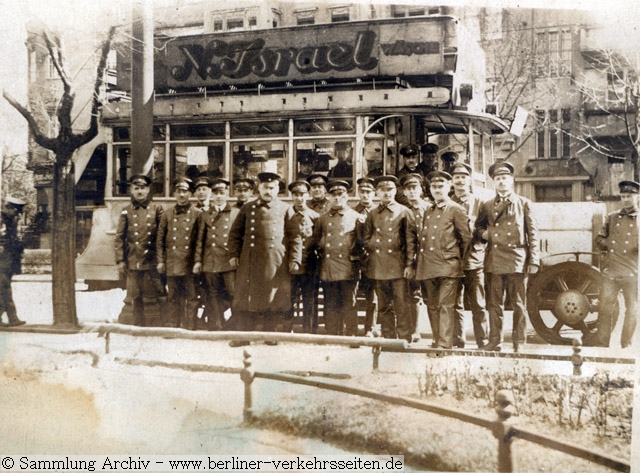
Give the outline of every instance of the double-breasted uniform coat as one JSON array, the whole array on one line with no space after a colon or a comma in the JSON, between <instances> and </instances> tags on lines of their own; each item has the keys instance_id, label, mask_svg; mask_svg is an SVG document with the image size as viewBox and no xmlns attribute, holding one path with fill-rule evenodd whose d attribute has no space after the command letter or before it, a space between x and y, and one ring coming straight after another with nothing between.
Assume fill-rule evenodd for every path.
<instances>
[{"instance_id":1,"label":"double-breasted uniform coat","mask_svg":"<svg viewBox=\"0 0 640 473\"><path fill-rule=\"evenodd\" d=\"M125 262L127 269L127 295L132 301L132 308L135 325L145 325L143 296L144 280L145 274L159 282L156 270L157 262L156 249L158 229L164 210L161 205L154 202L149 198L142 202L133 199L121 212L116 229L115 248L116 263Z\"/></svg>"},{"instance_id":2,"label":"double-breasted uniform coat","mask_svg":"<svg viewBox=\"0 0 640 473\"><path fill-rule=\"evenodd\" d=\"M514 308L513 341L515 347L525 342L526 320L526 278L528 265L539 266L540 260L537 224L531 201L512 192L504 197L497 196L481 205L475 227L476 236L482 238L482 234L486 229L488 234L484 265L487 291L487 308L490 320L489 344L496 346L502 342L502 328L505 294L509 297Z\"/></svg>"},{"instance_id":3,"label":"double-breasted uniform coat","mask_svg":"<svg viewBox=\"0 0 640 473\"><path fill-rule=\"evenodd\" d=\"M268 202L260 198L245 204L240 211L231 228L229 239L230 256L239 258L236 276L236 293L233 304L233 310L262 314L271 313L280 315L291 310L291 279L288 266L293 262L301 264L301 240L296 238L294 227L289 222L295 213L292 207L278 199Z\"/></svg>"},{"instance_id":4,"label":"double-breasted uniform coat","mask_svg":"<svg viewBox=\"0 0 640 473\"><path fill-rule=\"evenodd\" d=\"M201 211L189 203L183 206L175 205L169 208L163 213L158 230L157 245L157 262L165 265L165 273L167 277L169 312L169 317L165 324L172 326L182 325L183 328L194 330L198 306L196 287L197 280L193 272L195 257L196 242L201 218Z\"/></svg>"},{"instance_id":5,"label":"double-breasted uniform coat","mask_svg":"<svg viewBox=\"0 0 640 473\"><path fill-rule=\"evenodd\" d=\"M207 326L209 330L218 330L222 328L224 321L224 312L231 302L235 291L235 267L231 265L231 258L228 245L229 236L232 224L238 214L240 209L230 203L226 203L223 209L218 210L212 205L202 212L197 239L195 253L195 263L201 263L206 295L206 299L204 315L207 319Z\"/></svg>"}]
</instances>

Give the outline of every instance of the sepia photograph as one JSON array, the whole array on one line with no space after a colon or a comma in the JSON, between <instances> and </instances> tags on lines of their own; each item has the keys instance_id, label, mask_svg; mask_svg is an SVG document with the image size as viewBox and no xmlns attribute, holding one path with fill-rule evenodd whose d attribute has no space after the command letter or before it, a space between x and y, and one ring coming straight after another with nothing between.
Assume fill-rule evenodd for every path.
<instances>
[{"instance_id":1,"label":"sepia photograph","mask_svg":"<svg viewBox=\"0 0 640 473\"><path fill-rule=\"evenodd\" d=\"M0 0L0 390L0 471L247 471L640 472L639 426L633 415L638 379L638 217L640 209L640 6L619 1L352 0Z\"/></svg>"}]
</instances>

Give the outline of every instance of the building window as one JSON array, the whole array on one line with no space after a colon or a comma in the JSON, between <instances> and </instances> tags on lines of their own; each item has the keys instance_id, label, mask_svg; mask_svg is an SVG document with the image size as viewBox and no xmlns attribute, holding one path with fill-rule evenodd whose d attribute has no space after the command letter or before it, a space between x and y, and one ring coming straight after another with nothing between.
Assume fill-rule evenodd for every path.
<instances>
[{"instance_id":1,"label":"building window","mask_svg":"<svg viewBox=\"0 0 640 473\"><path fill-rule=\"evenodd\" d=\"M570 30L545 30L536 33L536 76L542 76L558 77L567 76L571 74L571 50L572 36Z\"/></svg>"},{"instance_id":2,"label":"building window","mask_svg":"<svg viewBox=\"0 0 640 473\"><path fill-rule=\"evenodd\" d=\"M572 202L572 184L557 184L555 185L535 185L535 202Z\"/></svg>"},{"instance_id":3,"label":"building window","mask_svg":"<svg viewBox=\"0 0 640 473\"><path fill-rule=\"evenodd\" d=\"M341 22L345 22L350 20L350 6L341 6L339 7L330 7L331 19L331 23Z\"/></svg>"},{"instance_id":4,"label":"building window","mask_svg":"<svg viewBox=\"0 0 640 473\"><path fill-rule=\"evenodd\" d=\"M536 120L536 156L540 159L545 157L546 130L546 125L545 120L546 114L544 110L535 110Z\"/></svg>"},{"instance_id":5,"label":"building window","mask_svg":"<svg viewBox=\"0 0 640 473\"><path fill-rule=\"evenodd\" d=\"M272 15L273 13L272 22L272 28L276 28L280 25L281 21L281 13L279 10L272 8Z\"/></svg>"},{"instance_id":6,"label":"building window","mask_svg":"<svg viewBox=\"0 0 640 473\"><path fill-rule=\"evenodd\" d=\"M568 158L571 156L571 146L570 127L571 113L570 109L536 110L536 156L539 160L547 158L551 159Z\"/></svg>"},{"instance_id":7,"label":"building window","mask_svg":"<svg viewBox=\"0 0 640 473\"><path fill-rule=\"evenodd\" d=\"M221 31L223 30L223 21L220 19L216 20L214 20L214 26L213 28L214 32Z\"/></svg>"},{"instance_id":8,"label":"building window","mask_svg":"<svg viewBox=\"0 0 640 473\"><path fill-rule=\"evenodd\" d=\"M561 151L562 151L561 157L566 158L571 158L571 144L570 127L571 113L570 109L562 109L561 137L562 139Z\"/></svg>"},{"instance_id":9,"label":"building window","mask_svg":"<svg viewBox=\"0 0 640 473\"><path fill-rule=\"evenodd\" d=\"M250 17L248 21L249 28L257 26L257 18L255 17Z\"/></svg>"},{"instance_id":10,"label":"building window","mask_svg":"<svg viewBox=\"0 0 640 473\"><path fill-rule=\"evenodd\" d=\"M558 155L559 133L558 114L557 110L549 110L549 155L548 155L550 159L558 159Z\"/></svg>"},{"instance_id":11,"label":"building window","mask_svg":"<svg viewBox=\"0 0 640 473\"><path fill-rule=\"evenodd\" d=\"M233 19L228 19L227 22L227 30L231 31L232 30L242 29L244 26L244 20L240 18L237 18Z\"/></svg>"},{"instance_id":12,"label":"building window","mask_svg":"<svg viewBox=\"0 0 640 473\"><path fill-rule=\"evenodd\" d=\"M297 18L297 25L310 25L315 24L315 19L312 15L311 17L301 17Z\"/></svg>"},{"instance_id":13,"label":"building window","mask_svg":"<svg viewBox=\"0 0 640 473\"><path fill-rule=\"evenodd\" d=\"M425 15L426 11L425 6L403 5L391 5L391 16L394 18L421 16ZM432 9L430 8L428 13L432 15L431 10L436 10L434 14L439 14L439 8Z\"/></svg>"},{"instance_id":14,"label":"building window","mask_svg":"<svg viewBox=\"0 0 640 473\"><path fill-rule=\"evenodd\" d=\"M317 12L317 8L309 8L305 9L299 9L294 11L294 15L296 16L296 25L308 25L315 24L315 17Z\"/></svg>"}]
</instances>

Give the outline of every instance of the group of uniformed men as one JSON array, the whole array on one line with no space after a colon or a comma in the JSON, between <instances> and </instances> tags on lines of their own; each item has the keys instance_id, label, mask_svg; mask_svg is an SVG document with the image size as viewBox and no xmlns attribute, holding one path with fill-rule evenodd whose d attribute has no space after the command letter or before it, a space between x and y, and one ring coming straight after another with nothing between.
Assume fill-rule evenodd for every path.
<instances>
[{"instance_id":1,"label":"group of uniformed men","mask_svg":"<svg viewBox=\"0 0 640 473\"><path fill-rule=\"evenodd\" d=\"M424 159L418 164L419 147L412 144L401 149L405 164L398 176L388 175L357 180L359 202L353 209L348 205L349 182L316 174L289 184L292 206L279 199L280 176L266 171L258 175L257 196L249 200L255 185L250 179L235 180L234 187L237 203L228 202L230 182L220 178L199 177L194 183L183 177L174 183L175 205L165 210L149 196L150 179L142 174L131 177L131 202L122 212L117 229L116 256L120 269L125 272L136 325L145 325L142 284L146 270L165 274L169 301L162 320L166 326L197 329L199 304L204 301L203 318L209 330L276 330L280 324L287 333L292 330L294 309L302 299L303 331L316 334L318 326L318 289L323 287L325 332L337 335L358 335L356 302L358 286L364 292L367 308L364 331L369 335L375 327L376 297L382 337L420 341L418 322L419 304L424 296L435 348L465 348L464 307L470 308L477 348L500 352L505 295L513 307L513 347L516 352L525 342L526 318L525 299L527 274L537 271L539 264L538 234L530 201L513 193L514 167L508 162L495 163L488 169L496 190L496 197L484 202L471 192L472 169L451 153L441 156L444 165L437 165L437 145L427 144L422 147ZM193 205L190 199L193 188L198 201ZM232 315L227 321L224 314L230 307ZM632 184L620 190L636 189ZM622 345L631 343L628 335Z\"/></svg>"}]
</instances>

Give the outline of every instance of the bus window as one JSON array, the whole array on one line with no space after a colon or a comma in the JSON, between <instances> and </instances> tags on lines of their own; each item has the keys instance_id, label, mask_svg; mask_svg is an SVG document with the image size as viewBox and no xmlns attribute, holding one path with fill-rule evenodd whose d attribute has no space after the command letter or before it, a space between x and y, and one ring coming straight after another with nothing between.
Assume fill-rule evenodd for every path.
<instances>
[{"instance_id":1,"label":"bus window","mask_svg":"<svg viewBox=\"0 0 640 473\"><path fill-rule=\"evenodd\" d=\"M232 156L233 166L232 181L241 178L248 178L253 179L257 184L258 180L258 174L262 172L274 172L283 177L280 187L281 194L286 187L284 181L288 175L288 168L287 164L288 152L287 143L283 141L266 141L264 142L255 142L240 144L237 143L233 145Z\"/></svg>"},{"instance_id":2,"label":"bus window","mask_svg":"<svg viewBox=\"0 0 640 473\"><path fill-rule=\"evenodd\" d=\"M288 135L288 120L278 120L280 121L256 122L234 122L231 126L231 136L235 138L239 137L262 136L262 137L269 136L284 136Z\"/></svg>"},{"instance_id":3,"label":"bus window","mask_svg":"<svg viewBox=\"0 0 640 473\"><path fill-rule=\"evenodd\" d=\"M364 151L364 157L362 175L368 177L376 177L384 174L383 147L383 140L371 140L367 139L365 144Z\"/></svg>"},{"instance_id":4,"label":"bus window","mask_svg":"<svg viewBox=\"0 0 640 473\"><path fill-rule=\"evenodd\" d=\"M295 163L296 169L295 179L305 179L310 175L314 173L318 173L326 175L329 179L342 179L352 184L354 172L353 161L354 148L351 141L334 141L320 140L306 141L296 141Z\"/></svg>"},{"instance_id":5,"label":"bus window","mask_svg":"<svg viewBox=\"0 0 640 473\"><path fill-rule=\"evenodd\" d=\"M194 181L201 175L205 175L211 178L225 177L224 162L224 144L218 144L206 145L202 144L195 144L191 145L176 145L172 146L172 181L180 177L186 177Z\"/></svg>"},{"instance_id":6,"label":"bus window","mask_svg":"<svg viewBox=\"0 0 640 473\"><path fill-rule=\"evenodd\" d=\"M296 135L352 134L356 133L356 120L352 117L348 117L344 118L316 119L310 119L296 120L294 126Z\"/></svg>"},{"instance_id":7,"label":"bus window","mask_svg":"<svg viewBox=\"0 0 640 473\"><path fill-rule=\"evenodd\" d=\"M129 145L126 146L114 146L115 177L114 196L128 196L128 182L132 174L131 165L131 149ZM164 174L165 152L164 145L155 145L152 151L153 157L153 164L147 174L152 178L151 190L155 196L164 196Z\"/></svg>"},{"instance_id":8,"label":"bus window","mask_svg":"<svg viewBox=\"0 0 640 473\"><path fill-rule=\"evenodd\" d=\"M181 125L171 125L171 140L175 141L195 139L202 140L202 139L221 138L225 137L225 123L213 123L215 124Z\"/></svg>"}]
</instances>

